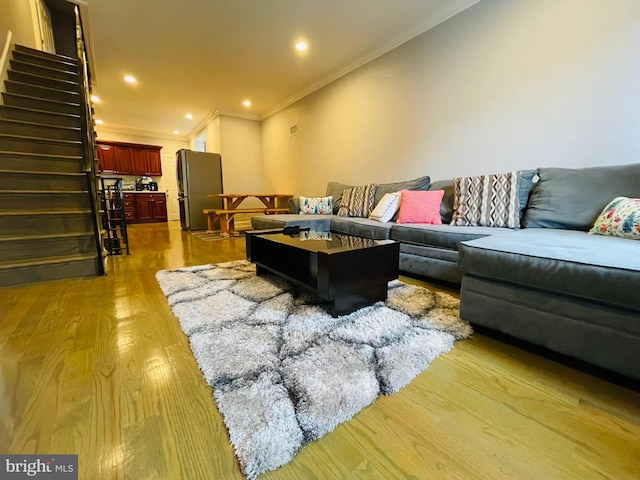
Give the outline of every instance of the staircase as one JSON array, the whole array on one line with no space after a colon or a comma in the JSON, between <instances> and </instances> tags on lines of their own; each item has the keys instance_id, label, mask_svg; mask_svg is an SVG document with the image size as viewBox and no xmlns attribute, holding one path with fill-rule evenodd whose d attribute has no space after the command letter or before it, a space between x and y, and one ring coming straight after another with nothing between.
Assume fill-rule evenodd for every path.
<instances>
[{"instance_id":1,"label":"staircase","mask_svg":"<svg viewBox=\"0 0 640 480\"><path fill-rule=\"evenodd\" d=\"M95 203L95 176L92 171L93 153L86 127L85 103L77 60L16 45L12 55L0 107L0 286L23 284L56 279L104 274L104 264Z\"/></svg>"}]
</instances>

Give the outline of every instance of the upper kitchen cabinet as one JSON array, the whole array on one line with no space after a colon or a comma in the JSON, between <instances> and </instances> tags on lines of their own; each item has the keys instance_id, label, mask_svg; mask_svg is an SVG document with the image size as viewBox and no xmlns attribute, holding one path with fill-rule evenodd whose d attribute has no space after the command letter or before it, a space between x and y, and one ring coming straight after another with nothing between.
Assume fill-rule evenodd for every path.
<instances>
[{"instance_id":1,"label":"upper kitchen cabinet","mask_svg":"<svg viewBox=\"0 0 640 480\"><path fill-rule=\"evenodd\" d=\"M161 176L162 174L160 147L151 148L148 146L143 147L132 147L130 150L132 169L133 175L154 176Z\"/></svg>"},{"instance_id":2,"label":"upper kitchen cabinet","mask_svg":"<svg viewBox=\"0 0 640 480\"><path fill-rule=\"evenodd\" d=\"M104 173L110 173L143 176L162 176L161 155L161 146L146 145L121 142L104 141L100 140L96 142L97 144L97 150L100 171Z\"/></svg>"},{"instance_id":3,"label":"upper kitchen cabinet","mask_svg":"<svg viewBox=\"0 0 640 480\"><path fill-rule=\"evenodd\" d=\"M128 175L132 173L130 156L129 149L125 147L118 146L114 146L113 148L115 160L115 165L116 169L114 173L120 174L124 174Z\"/></svg>"},{"instance_id":4,"label":"upper kitchen cabinet","mask_svg":"<svg viewBox=\"0 0 640 480\"><path fill-rule=\"evenodd\" d=\"M105 173L115 173L116 169L115 163L114 146L98 143L97 146L97 155L99 162L99 171Z\"/></svg>"}]
</instances>

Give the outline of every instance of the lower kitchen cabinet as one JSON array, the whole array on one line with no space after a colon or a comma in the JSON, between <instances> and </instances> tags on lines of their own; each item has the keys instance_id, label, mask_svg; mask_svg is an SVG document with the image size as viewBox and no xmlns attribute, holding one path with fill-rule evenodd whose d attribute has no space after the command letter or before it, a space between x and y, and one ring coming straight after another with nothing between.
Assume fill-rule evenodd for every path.
<instances>
[{"instance_id":1,"label":"lower kitchen cabinet","mask_svg":"<svg viewBox=\"0 0 640 480\"><path fill-rule=\"evenodd\" d=\"M166 194L162 193L143 193L124 193L125 211L125 215L128 223L141 223L162 222L167 221Z\"/></svg>"}]
</instances>

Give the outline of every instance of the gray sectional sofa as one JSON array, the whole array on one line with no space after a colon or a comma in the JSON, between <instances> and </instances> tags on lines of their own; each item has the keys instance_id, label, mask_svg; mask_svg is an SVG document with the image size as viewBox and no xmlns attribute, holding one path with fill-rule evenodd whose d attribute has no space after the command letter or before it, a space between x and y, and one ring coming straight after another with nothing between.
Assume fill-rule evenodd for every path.
<instances>
[{"instance_id":1,"label":"gray sectional sofa","mask_svg":"<svg viewBox=\"0 0 640 480\"><path fill-rule=\"evenodd\" d=\"M442 225L382 223L364 218L339 217L335 215L306 215L292 214L252 217L253 229L267 229L296 225L377 239L393 239L400 242L400 270L408 274L423 276L460 285L461 317L475 324L487 327L630 377L640 380L640 363L637 358L640 347L640 241L588 234L589 229L606 204L617 196L640 198L640 164L618 166L577 169L545 168L524 172L523 179L532 178L529 172L537 173L538 181L531 187L521 181L522 229L516 229L449 225L453 208L453 181L429 182L428 177L406 182L381 185L376 195L376 202L386 193L404 188L420 190L446 190L441 207ZM326 192L339 202L342 191L350 186L331 182Z\"/></svg>"}]
</instances>

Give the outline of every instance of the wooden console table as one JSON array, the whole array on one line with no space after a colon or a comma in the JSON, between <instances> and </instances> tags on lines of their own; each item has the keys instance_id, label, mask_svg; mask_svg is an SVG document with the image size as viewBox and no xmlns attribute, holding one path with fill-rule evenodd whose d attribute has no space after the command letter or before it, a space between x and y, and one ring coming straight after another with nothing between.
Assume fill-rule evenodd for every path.
<instances>
[{"instance_id":1,"label":"wooden console table","mask_svg":"<svg viewBox=\"0 0 640 480\"><path fill-rule=\"evenodd\" d=\"M288 213L289 211L288 207L278 207L294 196L290 194L211 194L207 197L214 198L222 198L224 203L224 208L220 209L204 209L203 211L208 217L208 232L212 232L215 227L215 222L219 217L221 226L221 235L226 237L240 235L235 229L234 218L236 214L257 213L269 214ZM264 207L246 208L239 208L240 204L247 198L257 198L263 203Z\"/></svg>"}]
</instances>

